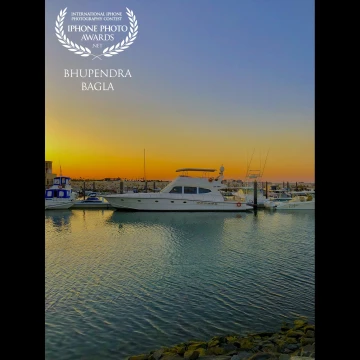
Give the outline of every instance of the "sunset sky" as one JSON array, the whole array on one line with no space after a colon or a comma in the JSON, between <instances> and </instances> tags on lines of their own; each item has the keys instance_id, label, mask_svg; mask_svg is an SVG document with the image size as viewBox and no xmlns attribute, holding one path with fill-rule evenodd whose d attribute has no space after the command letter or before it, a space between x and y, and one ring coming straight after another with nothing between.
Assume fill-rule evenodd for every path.
<instances>
[{"instance_id":1,"label":"sunset sky","mask_svg":"<svg viewBox=\"0 0 360 360\"><path fill-rule=\"evenodd\" d=\"M254 151L251 169L262 167L268 152L263 180L274 181L314 181L314 0L308 0L195 0L125 0L71 0L46 0L46 77L45 160L53 161L53 172L58 173L61 165L63 174L74 178L143 177L144 149L146 149L146 178L170 180L177 176L176 169L184 167L209 167L218 169L223 163L226 178L244 179L247 163ZM61 10L67 8L64 26L66 36L76 44L89 47L94 54L103 52L92 48L93 41L82 41L80 33L68 32L68 24L91 25L96 23L71 21L71 12L122 12L123 17L120 22L106 22L130 26L125 7L133 11L138 22L138 36L130 47L116 55L101 60L77 55L63 47L55 35L55 21ZM111 79L107 78L87 79L64 77L64 69L129 69L132 77ZM81 91L83 82L112 82L115 91ZM126 37L128 33L115 33L115 40L106 46L115 45Z\"/></svg>"}]
</instances>

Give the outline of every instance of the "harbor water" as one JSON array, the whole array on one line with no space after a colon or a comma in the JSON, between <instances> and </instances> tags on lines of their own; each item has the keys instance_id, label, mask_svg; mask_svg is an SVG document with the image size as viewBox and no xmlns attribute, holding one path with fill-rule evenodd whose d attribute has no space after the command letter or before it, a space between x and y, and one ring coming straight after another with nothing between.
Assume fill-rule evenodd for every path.
<instances>
[{"instance_id":1,"label":"harbor water","mask_svg":"<svg viewBox=\"0 0 360 360\"><path fill-rule=\"evenodd\" d=\"M313 210L260 211L245 213L225 213L119 212L111 210L73 210L45 210L45 360L80 360L121 359L192 339L207 340L214 336L232 333L245 334L251 331L278 331L282 321L291 322L299 316L305 316L314 324L315 290L315 215Z\"/></svg>"}]
</instances>

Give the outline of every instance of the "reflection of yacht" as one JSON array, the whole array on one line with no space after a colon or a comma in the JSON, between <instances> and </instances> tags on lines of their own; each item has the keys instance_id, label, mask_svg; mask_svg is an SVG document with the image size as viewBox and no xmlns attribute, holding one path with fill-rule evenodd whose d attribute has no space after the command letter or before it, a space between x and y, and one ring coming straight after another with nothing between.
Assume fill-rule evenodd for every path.
<instances>
[{"instance_id":1,"label":"reflection of yacht","mask_svg":"<svg viewBox=\"0 0 360 360\"><path fill-rule=\"evenodd\" d=\"M71 182L71 178L63 176L54 177L52 186L45 190L45 210L50 209L67 209L73 206L74 202L74 194L72 191Z\"/></svg>"},{"instance_id":2,"label":"reflection of yacht","mask_svg":"<svg viewBox=\"0 0 360 360\"><path fill-rule=\"evenodd\" d=\"M73 212L65 209L61 210L62 209L58 209L54 210L49 210L45 212L45 220L53 225L53 226L58 227L62 227L66 226L70 224L71 218L73 216Z\"/></svg>"},{"instance_id":3,"label":"reflection of yacht","mask_svg":"<svg viewBox=\"0 0 360 360\"><path fill-rule=\"evenodd\" d=\"M179 176L158 193L145 193L117 194L104 196L107 201L116 209L121 209L147 211L241 211L250 210L253 208L247 205L235 196L234 199L230 199L222 194L221 190L227 188L222 182L224 169L222 166L217 177L209 177L205 174L215 172L215 169L184 168L175 171L183 174ZM195 177L188 176L188 172L203 172L203 176Z\"/></svg>"}]
</instances>

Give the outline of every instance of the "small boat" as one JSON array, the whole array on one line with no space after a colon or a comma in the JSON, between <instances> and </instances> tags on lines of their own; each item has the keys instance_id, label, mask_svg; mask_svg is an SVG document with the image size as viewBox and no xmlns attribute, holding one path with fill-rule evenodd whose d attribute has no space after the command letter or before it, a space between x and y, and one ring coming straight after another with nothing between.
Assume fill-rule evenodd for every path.
<instances>
[{"instance_id":1,"label":"small boat","mask_svg":"<svg viewBox=\"0 0 360 360\"><path fill-rule=\"evenodd\" d=\"M279 202L282 201L288 201L292 199L292 197L288 189L280 189L278 190L274 190L270 191L269 195L269 199L273 201Z\"/></svg>"},{"instance_id":2,"label":"small boat","mask_svg":"<svg viewBox=\"0 0 360 360\"><path fill-rule=\"evenodd\" d=\"M74 204L75 194L72 190L70 177L62 176L53 178L53 185L45 189L45 210L56 209L67 209L71 208Z\"/></svg>"},{"instance_id":3,"label":"small boat","mask_svg":"<svg viewBox=\"0 0 360 360\"><path fill-rule=\"evenodd\" d=\"M115 209L122 210L153 211L231 211L233 212L253 210L253 207L248 205L239 198L235 196L225 196L222 192L226 187L224 184L224 167L221 166L218 176L208 176L208 173L214 173L216 169L190 168L182 168L175 171L183 173L175 179L159 192L153 193L133 193L108 195L104 197ZM201 172L202 176L189 176L188 172Z\"/></svg>"},{"instance_id":4,"label":"small boat","mask_svg":"<svg viewBox=\"0 0 360 360\"><path fill-rule=\"evenodd\" d=\"M96 193L93 192L88 195L86 199L82 200L76 200L74 203L73 208L77 209L78 208L97 208L104 208L108 209L112 207L108 201L107 201L102 197L98 197Z\"/></svg>"},{"instance_id":5,"label":"small boat","mask_svg":"<svg viewBox=\"0 0 360 360\"><path fill-rule=\"evenodd\" d=\"M315 193L316 192L313 191L309 192L289 192L292 196L291 200L287 201L277 201L279 202L274 201L275 206L276 210L314 210L315 208Z\"/></svg>"}]
</instances>

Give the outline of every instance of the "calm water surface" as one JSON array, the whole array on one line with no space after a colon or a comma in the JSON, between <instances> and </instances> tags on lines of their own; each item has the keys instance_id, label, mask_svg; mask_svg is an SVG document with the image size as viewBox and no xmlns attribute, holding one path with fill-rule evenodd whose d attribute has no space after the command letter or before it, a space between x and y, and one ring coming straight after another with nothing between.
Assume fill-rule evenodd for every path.
<instances>
[{"instance_id":1,"label":"calm water surface","mask_svg":"<svg viewBox=\"0 0 360 360\"><path fill-rule=\"evenodd\" d=\"M252 213L169 213L115 212L111 210L74 210L45 211L46 276L45 281L45 356L46 360L81 359L119 359L193 339L207 340L213 336L235 332L243 335L248 331L278 330L282 321L291 321L299 315L306 316L314 323L314 292L315 218L314 211L258 211L256 215Z\"/></svg>"}]
</instances>

